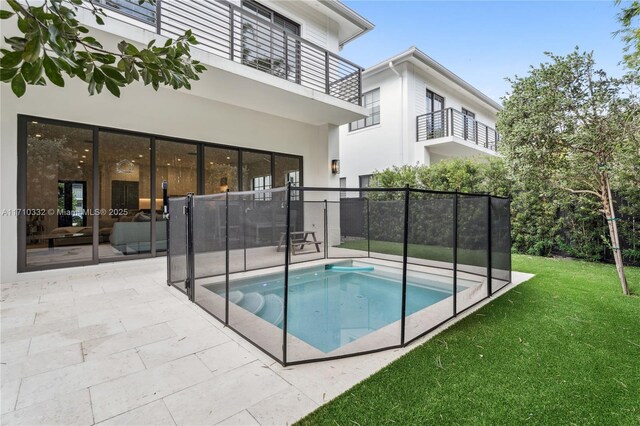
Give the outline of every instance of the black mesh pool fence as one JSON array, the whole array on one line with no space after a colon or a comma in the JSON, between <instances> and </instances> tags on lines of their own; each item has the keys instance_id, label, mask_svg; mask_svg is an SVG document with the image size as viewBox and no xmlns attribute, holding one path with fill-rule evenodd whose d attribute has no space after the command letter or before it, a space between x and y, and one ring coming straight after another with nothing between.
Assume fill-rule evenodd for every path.
<instances>
[{"instance_id":1,"label":"black mesh pool fence","mask_svg":"<svg viewBox=\"0 0 640 426\"><path fill-rule=\"evenodd\" d=\"M287 365L339 358L405 346L498 292L511 282L510 199L490 195L405 188L320 188L287 186L283 188L169 198L167 282L186 294L188 298L282 364Z\"/></svg>"}]
</instances>

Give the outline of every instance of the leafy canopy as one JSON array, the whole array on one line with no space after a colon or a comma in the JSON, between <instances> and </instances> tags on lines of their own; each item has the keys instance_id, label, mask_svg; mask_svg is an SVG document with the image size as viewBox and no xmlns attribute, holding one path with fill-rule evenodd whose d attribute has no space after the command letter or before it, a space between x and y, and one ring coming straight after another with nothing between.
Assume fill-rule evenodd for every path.
<instances>
[{"instance_id":1,"label":"leafy canopy","mask_svg":"<svg viewBox=\"0 0 640 426\"><path fill-rule=\"evenodd\" d=\"M504 109L498 114L498 127L501 133L502 150L514 172L523 182L550 190L565 190L599 196L603 195L603 181L604 177L614 179L629 161L640 161L638 149L638 133L640 129L640 112L638 99L634 92L637 78L631 75L621 78L611 78L602 70L596 68L592 53L582 53L577 49L565 57L547 53L551 61L532 68L527 76L508 79L512 86L512 92L504 101Z\"/></svg>"},{"instance_id":2,"label":"leafy canopy","mask_svg":"<svg viewBox=\"0 0 640 426\"><path fill-rule=\"evenodd\" d=\"M169 38L162 46L156 46L153 39L146 47L140 48L124 40L117 44L117 51L109 51L89 33L89 29L81 24L77 18L78 7L90 10L98 25L104 25L105 12L90 0L44 0L33 6L13 0L6 0L11 10L0 10L0 20L14 19L21 36L4 37L11 50L1 48L0 69L0 81L10 84L14 94L19 97L24 95L28 85L45 85L49 82L62 88L65 84L64 75L73 78L79 78L87 83L89 94L100 93L105 88L115 96L120 97L120 88L140 80L158 90L160 85L170 86L175 89L191 89L191 81L198 80L198 75L207 69L197 61L191 59L190 47L198 43L190 29L174 40ZM139 5L147 2L155 5L155 0L139 0Z\"/></svg>"},{"instance_id":3,"label":"leafy canopy","mask_svg":"<svg viewBox=\"0 0 640 426\"><path fill-rule=\"evenodd\" d=\"M633 70L640 71L640 1L634 0L627 7L623 7L618 15L618 19L623 28L615 33L621 34L622 38L625 43L625 54L623 58L628 67ZM622 0L616 0L616 4L620 5Z\"/></svg>"}]
</instances>

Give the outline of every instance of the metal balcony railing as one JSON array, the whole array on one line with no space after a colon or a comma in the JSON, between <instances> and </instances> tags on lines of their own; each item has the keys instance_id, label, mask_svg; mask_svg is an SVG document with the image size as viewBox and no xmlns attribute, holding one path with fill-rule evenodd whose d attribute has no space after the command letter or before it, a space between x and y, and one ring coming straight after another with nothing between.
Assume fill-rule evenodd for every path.
<instances>
[{"instance_id":1,"label":"metal balcony railing","mask_svg":"<svg viewBox=\"0 0 640 426\"><path fill-rule=\"evenodd\" d=\"M450 136L454 136L474 143L490 150L497 151L500 138L496 130L452 108L448 108L418 116L416 120L418 142Z\"/></svg>"},{"instance_id":2,"label":"metal balcony railing","mask_svg":"<svg viewBox=\"0 0 640 426\"><path fill-rule=\"evenodd\" d=\"M138 0L96 0L102 7L116 11L132 18L156 27L156 32L160 35L175 38L190 28L199 42L198 48L221 57L237 62L311 89L323 92L337 98L361 106L362 90L362 68L355 64L317 45L289 32L252 12L223 0L194 0L187 2L164 0L157 0L155 7L149 3L138 4Z\"/></svg>"}]
</instances>

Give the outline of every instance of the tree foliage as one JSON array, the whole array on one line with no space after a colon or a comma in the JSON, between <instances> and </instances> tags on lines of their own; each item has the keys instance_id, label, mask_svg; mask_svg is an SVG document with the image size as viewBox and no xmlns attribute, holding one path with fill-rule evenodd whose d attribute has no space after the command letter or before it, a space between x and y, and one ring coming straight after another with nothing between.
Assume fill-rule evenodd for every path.
<instances>
[{"instance_id":1,"label":"tree foliage","mask_svg":"<svg viewBox=\"0 0 640 426\"><path fill-rule=\"evenodd\" d=\"M136 81L141 81L157 90L162 84L176 89L182 88L191 89L191 81L199 79L198 74L205 70L205 66L191 58L190 47L198 43L190 30L174 40L169 38L162 46L156 46L153 39L147 46L140 48L124 40L117 44L117 51L110 51L103 46L76 17L80 7L90 10L98 25L104 25L105 12L90 0L41 0L34 6L14 0L6 0L11 10L1 10L0 16L2 20L13 19L21 36L4 37L11 50L1 48L0 71L0 80L10 85L14 94L19 97L24 95L28 85L45 85L49 82L62 88L65 84L65 75L71 78L78 78L86 82L90 94L99 93L105 88L113 95L119 97L121 88ZM155 0L139 0L140 5L146 2L155 4Z\"/></svg>"},{"instance_id":2,"label":"tree foliage","mask_svg":"<svg viewBox=\"0 0 640 426\"><path fill-rule=\"evenodd\" d=\"M552 198L571 196L595 214L601 213L607 221L609 228L608 242L614 254L623 289L627 293L618 237L616 209L613 194L622 187L636 192L639 188L629 189L622 176L640 162L638 135L640 131L640 109L638 99L634 92L637 77L612 78L596 67L591 53L582 53L577 49L566 56L548 55L551 61L532 68L527 76L511 78L512 92L504 101L504 110L498 114L498 127L502 135L501 146L514 175L525 187L543 194L552 190ZM590 196L592 203L581 200Z\"/></svg>"},{"instance_id":3,"label":"tree foliage","mask_svg":"<svg viewBox=\"0 0 640 426\"><path fill-rule=\"evenodd\" d=\"M627 7L623 7L618 15L618 19L623 28L615 34L621 34L626 46L624 48L625 54L623 58L628 67L633 70L640 71L640 1L634 0ZM616 0L616 4L620 5L622 0Z\"/></svg>"},{"instance_id":4,"label":"tree foliage","mask_svg":"<svg viewBox=\"0 0 640 426\"><path fill-rule=\"evenodd\" d=\"M493 195L508 196L511 200L512 250L519 253L544 256L556 255L569 256L594 261L612 260L610 246L606 241L607 226L598 210L599 205L593 196L582 194L571 194L565 191L559 191L545 182L534 185L530 182L525 186L503 158L485 159L453 159L439 162L431 166L410 166L394 167L376 172L372 182L373 187L400 188L408 184L412 187L436 190L480 193L489 192ZM640 216L640 200L629 198L630 194L638 197L637 185L628 180L628 184L616 185L618 193L626 201L619 208L626 216L620 221L622 238L625 243L623 255L627 261L640 264L640 257L634 243L640 248L640 229L637 225L637 220ZM376 195L372 192L369 197Z\"/></svg>"}]
</instances>

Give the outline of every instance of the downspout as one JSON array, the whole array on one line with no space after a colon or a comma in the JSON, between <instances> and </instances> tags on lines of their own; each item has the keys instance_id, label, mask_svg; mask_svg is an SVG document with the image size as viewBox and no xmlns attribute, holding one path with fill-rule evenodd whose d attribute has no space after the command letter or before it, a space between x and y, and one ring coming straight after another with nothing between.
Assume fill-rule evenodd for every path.
<instances>
[{"instance_id":1,"label":"downspout","mask_svg":"<svg viewBox=\"0 0 640 426\"><path fill-rule=\"evenodd\" d=\"M400 104L401 108L401 124L400 128L401 130L400 134L401 138L401 154L402 162L405 163L405 116L404 93L404 79L402 75L398 72L391 60L388 64L389 67L396 76L398 76L401 82L401 92L400 90L401 98Z\"/></svg>"}]
</instances>

